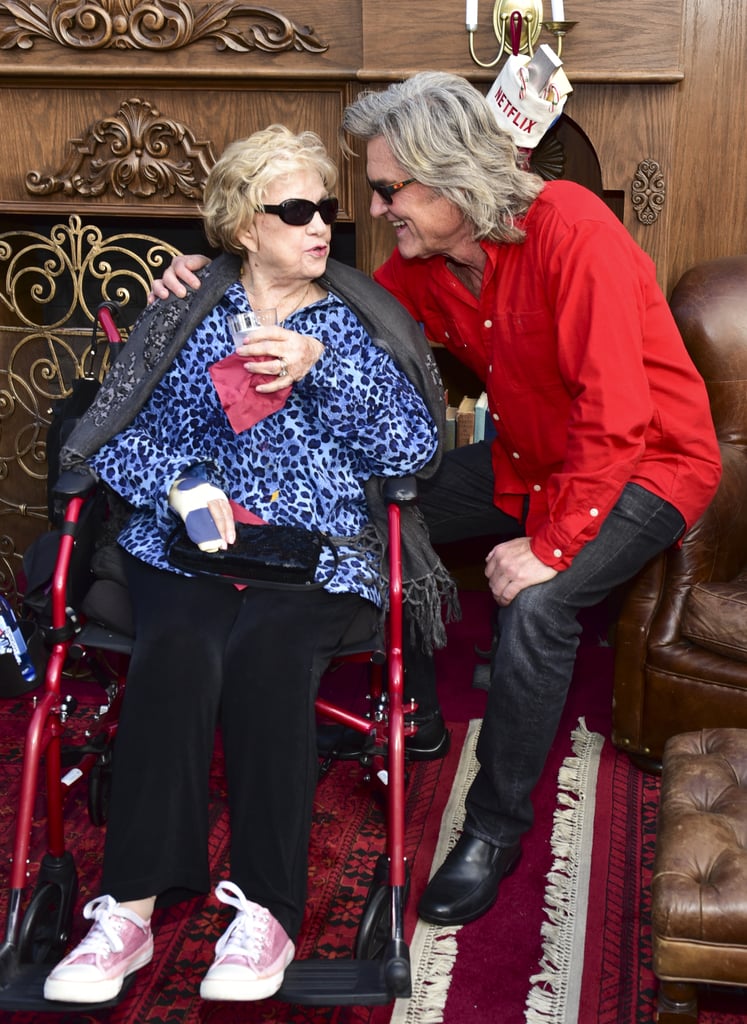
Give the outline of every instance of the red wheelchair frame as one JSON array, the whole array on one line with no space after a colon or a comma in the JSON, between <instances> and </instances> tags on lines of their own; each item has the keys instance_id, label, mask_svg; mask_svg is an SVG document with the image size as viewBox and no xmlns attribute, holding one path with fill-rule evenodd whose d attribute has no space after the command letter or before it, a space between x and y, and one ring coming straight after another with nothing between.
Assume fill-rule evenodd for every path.
<instances>
[{"instance_id":1,"label":"red wheelchair frame","mask_svg":"<svg viewBox=\"0 0 747 1024\"><path fill-rule=\"evenodd\" d=\"M104 1004L52 1003L43 998L44 979L66 950L79 891L75 862L65 843L64 803L71 788L87 778L89 814L95 825L105 821L106 780L123 692L130 638L85 621L84 616L68 607L68 581L82 514L96 487L86 472L67 471L55 489L65 508L51 590L51 623L45 631L51 647L43 688L26 729L19 804L10 879L5 937L0 949L0 1011L85 1012L119 1003L128 990L127 982L117 1000ZM274 997L291 1003L323 1006L381 1004L411 995L409 950L404 933L404 915L409 883L404 847L405 795L405 738L418 728L406 719L416 708L403 705L401 506L416 499L415 480L406 478L386 482L389 535L389 606L385 658L380 651L342 653L337 660L371 661L371 705L365 717L318 697L316 706L319 715L370 738L360 759L369 767L378 760L386 770L386 852L379 858L359 929L354 958L296 960L288 968L282 988ZM108 665L121 661L107 690L108 702L100 711L95 737L88 737L73 771L63 772L62 739L68 734L65 723L74 709L72 699L62 696L65 667L72 652L95 657L103 651L109 653ZM24 909L33 816L42 758L46 773L47 845L33 892ZM99 309L99 320L110 344L121 342L109 304Z\"/></svg>"}]
</instances>

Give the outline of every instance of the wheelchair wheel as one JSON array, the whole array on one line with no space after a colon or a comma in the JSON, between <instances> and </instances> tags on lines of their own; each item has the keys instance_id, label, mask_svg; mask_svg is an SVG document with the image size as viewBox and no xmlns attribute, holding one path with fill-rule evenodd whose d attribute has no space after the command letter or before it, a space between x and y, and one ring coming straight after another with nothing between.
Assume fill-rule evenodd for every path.
<instances>
[{"instance_id":1,"label":"wheelchair wheel","mask_svg":"<svg viewBox=\"0 0 747 1024\"><path fill-rule=\"evenodd\" d=\"M110 754L102 757L90 770L88 780L88 812L91 823L96 826L104 826L108 819L110 795L111 791L111 758Z\"/></svg>"},{"instance_id":2,"label":"wheelchair wheel","mask_svg":"<svg viewBox=\"0 0 747 1024\"><path fill-rule=\"evenodd\" d=\"M391 891L388 881L388 858L382 854L377 862L357 934L354 954L356 959L365 960L374 960L383 958L391 936ZM410 879L408 866L406 875L404 895L406 904L409 895Z\"/></svg>"},{"instance_id":3,"label":"wheelchair wheel","mask_svg":"<svg viewBox=\"0 0 747 1024\"><path fill-rule=\"evenodd\" d=\"M355 953L356 959L365 960L371 960L380 959L383 955L390 937L390 891L388 886L384 885L372 890L369 894L356 938Z\"/></svg>"},{"instance_id":4,"label":"wheelchair wheel","mask_svg":"<svg viewBox=\"0 0 747 1024\"><path fill-rule=\"evenodd\" d=\"M58 962L65 950L70 933L72 922L72 906L74 900L65 900L59 886L50 882L44 882L37 885L21 924L18 946L20 962L35 964L53 964Z\"/></svg>"}]
</instances>

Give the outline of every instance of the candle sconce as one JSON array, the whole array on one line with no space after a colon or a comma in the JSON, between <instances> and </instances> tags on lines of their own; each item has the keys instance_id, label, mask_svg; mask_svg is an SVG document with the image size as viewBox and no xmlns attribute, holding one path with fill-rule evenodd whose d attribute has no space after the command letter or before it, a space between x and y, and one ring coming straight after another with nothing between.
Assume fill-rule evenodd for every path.
<instances>
[{"instance_id":1,"label":"candle sconce","mask_svg":"<svg viewBox=\"0 0 747 1024\"><path fill-rule=\"evenodd\" d=\"M567 20L558 21L552 20L543 22L543 27L556 37L556 52L559 58L562 54L562 44L564 36L578 23L575 21L565 21Z\"/></svg>"},{"instance_id":2,"label":"candle sconce","mask_svg":"<svg viewBox=\"0 0 747 1024\"><path fill-rule=\"evenodd\" d=\"M484 68L494 67L505 53L522 53L532 56L543 27L556 37L556 52L560 57L563 38L577 22L561 20L543 21L542 0L495 0L492 13L492 22L494 34L498 43L498 54L492 61L484 62L476 56L474 45L474 37L477 30L477 0L468 0L466 26L469 36L469 48L472 59L475 63Z\"/></svg>"}]
</instances>

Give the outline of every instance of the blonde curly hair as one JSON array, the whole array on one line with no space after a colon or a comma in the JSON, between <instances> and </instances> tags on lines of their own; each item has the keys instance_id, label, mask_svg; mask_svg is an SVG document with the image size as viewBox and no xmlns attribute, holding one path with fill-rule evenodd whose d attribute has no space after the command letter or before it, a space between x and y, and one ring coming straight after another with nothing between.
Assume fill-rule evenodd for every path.
<instances>
[{"instance_id":1,"label":"blonde curly hair","mask_svg":"<svg viewBox=\"0 0 747 1024\"><path fill-rule=\"evenodd\" d=\"M243 250L236 237L250 227L257 212L261 212L267 188L278 177L309 169L318 173L328 194L332 194L336 185L338 173L319 136L314 132L306 131L296 134L283 125L273 124L247 137L230 143L209 173L206 182L202 212L205 233L210 245L242 256Z\"/></svg>"}]
</instances>

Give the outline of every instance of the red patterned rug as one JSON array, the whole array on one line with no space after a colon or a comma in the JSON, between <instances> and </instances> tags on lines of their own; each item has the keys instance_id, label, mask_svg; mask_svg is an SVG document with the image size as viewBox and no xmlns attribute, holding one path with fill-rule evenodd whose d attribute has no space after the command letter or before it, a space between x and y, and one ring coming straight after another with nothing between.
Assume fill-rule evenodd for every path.
<instances>
[{"instance_id":1,"label":"red patterned rug","mask_svg":"<svg viewBox=\"0 0 747 1024\"><path fill-rule=\"evenodd\" d=\"M658 779L638 770L606 740L602 752L598 778L593 850L587 914L582 991L578 1024L631 1024L654 1021L655 981L651 967L650 928L650 880L653 861L658 800Z\"/></svg>"},{"instance_id":2,"label":"red patterned rug","mask_svg":"<svg viewBox=\"0 0 747 1024\"><path fill-rule=\"evenodd\" d=\"M527 1024L648 1024L655 1019L657 985L651 958L651 889L660 783L659 779L634 767L625 755L615 750L609 740L597 736L600 752L596 778L593 820L590 824L591 848L583 890L577 894L575 923L571 918L565 975L548 984L543 978L538 988L554 992L549 1004L536 1003L537 1011L527 1010ZM705 988L699 998L699 1024L745 1024L747 1020L747 994L744 990ZM545 925L546 947L553 945L552 925ZM548 882L548 893L552 891L553 879Z\"/></svg>"},{"instance_id":3,"label":"red patterned rug","mask_svg":"<svg viewBox=\"0 0 747 1024\"><path fill-rule=\"evenodd\" d=\"M609 741L605 741L600 769L595 836L587 924L582 995L578 1024L648 1024L655 1019L656 983L651 961L651 889L660 783L658 777L643 773L631 765L627 757L613 749ZM745 1024L747 1020L747 990L705 987L699 993L699 1024Z\"/></svg>"},{"instance_id":4,"label":"red patterned rug","mask_svg":"<svg viewBox=\"0 0 747 1024\"><path fill-rule=\"evenodd\" d=\"M226 911L211 895L159 912L154 919L155 955L153 964L139 973L125 999L114 1009L83 1016L19 1013L7 1016L16 1024L80 1024L90 1021L184 1024L255 1024L271 1021L287 1024L372 1024L389 1020L391 1008L356 1007L325 1009L292 1006L272 1000L254 1004L203 1003L198 996L199 981L212 960L214 943L226 926ZM318 786L310 851L309 898L297 956L350 957L375 860L385 847L384 809L381 797L363 780L360 765L338 762ZM446 760L412 765L406 793L406 853L411 870L413 892L422 890L431 865L441 817L451 787L466 729L463 723L453 728L452 750ZM0 915L5 922L9 875L25 725L29 712L29 698L0 700L0 850ZM98 893L102 831L89 822L87 796L83 788L70 794L65 813L67 845L74 855L80 881L79 909L75 916L74 942L82 936L86 926L79 911L85 901ZM211 812L211 863L215 882L225 875L228 852L228 822L220 753L213 765ZM30 877L34 881L39 858L47 848L42 794L33 831ZM407 916L408 935L415 929L415 910L411 904ZM81 729L90 708L82 707Z\"/></svg>"}]
</instances>

